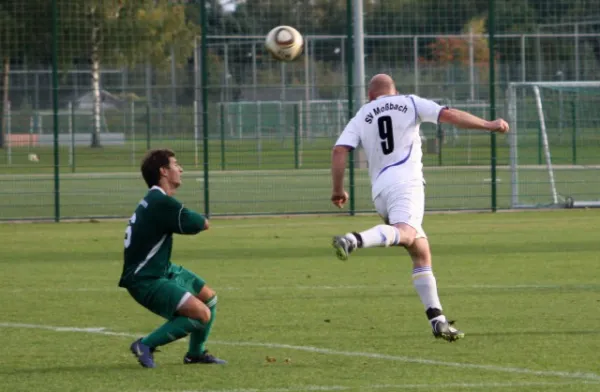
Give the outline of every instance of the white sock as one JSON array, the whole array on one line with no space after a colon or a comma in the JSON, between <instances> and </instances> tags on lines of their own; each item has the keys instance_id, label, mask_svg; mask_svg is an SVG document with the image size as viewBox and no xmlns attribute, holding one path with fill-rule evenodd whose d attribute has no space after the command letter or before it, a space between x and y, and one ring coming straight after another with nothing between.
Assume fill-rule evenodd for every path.
<instances>
[{"instance_id":1,"label":"white sock","mask_svg":"<svg viewBox=\"0 0 600 392\"><path fill-rule=\"evenodd\" d=\"M396 227L389 225L379 225L358 234L361 239L357 239L356 234L350 233L345 235L352 240L356 246L363 248L378 247L388 247L394 245L398 245L400 241L400 232Z\"/></svg>"},{"instance_id":2,"label":"white sock","mask_svg":"<svg viewBox=\"0 0 600 392\"><path fill-rule=\"evenodd\" d=\"M413 269L412 279L416 290L426 310L430 309L436 309L443 310L438 296L436 280L433 274L432 269L429 265L425 267L418 267ZM431 319L430 322L435 321L446 321L444 314Z\"/></svg>"}]
</instances>

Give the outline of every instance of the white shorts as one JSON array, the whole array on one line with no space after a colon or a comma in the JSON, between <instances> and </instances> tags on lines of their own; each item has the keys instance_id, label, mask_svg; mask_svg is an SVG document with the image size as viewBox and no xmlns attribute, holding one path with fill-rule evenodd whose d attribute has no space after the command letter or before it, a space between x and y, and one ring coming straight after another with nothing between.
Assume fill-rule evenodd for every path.
<instances>
[{"instance_id":1,"label":"white shorts","mask_svg":"<svg viewBox=\"0 0 600 392\"><path fill-rule=\"evenodd\" d=\"M425 200L424 191L424 186L421 182L417 183L412 183L398 184L385 188L374 200L375 207L379 215L384 219L387 224L406 223L416 230L416 238L425 238L427 237L422 227Z\"/></svg>"}]
</instances>

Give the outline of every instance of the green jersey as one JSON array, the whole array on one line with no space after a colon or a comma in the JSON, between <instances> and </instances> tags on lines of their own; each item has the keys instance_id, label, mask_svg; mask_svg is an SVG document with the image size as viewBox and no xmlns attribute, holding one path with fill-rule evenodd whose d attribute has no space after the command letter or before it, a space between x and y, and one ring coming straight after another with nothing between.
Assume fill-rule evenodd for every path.
<instances>
[{"instance_id":1,"label":"green jersey","mask_svg":"<svg viewBox=\"0 0 600 392\"><path fill-rule=\"evenodd\" d=\"M125 287L139 280L166 277L168 271L171 264L170 260L174 233L181 234L196 234L205 228L205 218L201 215L186 208L178 201L164 192L160 187L153 186L139 203L134 213L131 217L125 233L124 246L124 264L119 286Z\"/></svg>"}]
</instances>

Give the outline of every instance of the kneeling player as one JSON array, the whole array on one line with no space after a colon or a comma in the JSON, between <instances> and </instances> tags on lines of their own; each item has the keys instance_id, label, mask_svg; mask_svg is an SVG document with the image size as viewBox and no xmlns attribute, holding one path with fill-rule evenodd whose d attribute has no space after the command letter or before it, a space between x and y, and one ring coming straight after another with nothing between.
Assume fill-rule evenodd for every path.
<instances>
[{"instance_id":1,"label":"kneeling player","mask_svg":"<svg viewBox=\"0 0 600 392\"><path fill-rule=\"evenodd\" d=\"M130 349L143 367L155 368L153 355L157 347L161 346L190 335L189 349L184 358L184 363L226 364L225 361L208 354L205 345L215 318L217 299L216 293L205 284L204 280L181 266L171 263L170 258L174 233L193 235L209 228L208 220L201 215L186 208L172 196L181 184L181 176L182 170L171 150L150 150L142 162L141 171L144 179L150 189L138 205L127 226L124 243L124 264L119 286L126 288L132 297L144 307L168 320L165 324L146 336L132 343Z\"/></svg>"}]
</instances>

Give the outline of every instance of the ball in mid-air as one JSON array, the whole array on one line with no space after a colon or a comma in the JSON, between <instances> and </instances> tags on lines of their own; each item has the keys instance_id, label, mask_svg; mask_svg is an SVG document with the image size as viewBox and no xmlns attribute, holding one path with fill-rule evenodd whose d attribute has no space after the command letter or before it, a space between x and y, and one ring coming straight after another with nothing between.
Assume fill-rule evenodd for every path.
<instances>
[{"instance_id":1,"label":"ball in mid-air","mask_svg":"<svg viewBox=\"0 0 600 392\"><path fill-rule=\"evenodd\" d=\"M278 60L287 62L295 60L302 52L304 44L303 36L294 27L282 25L274 28L267 34L265 42L266 49L270 52L273 57Z\"/></svg>"}]
</instances>

